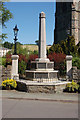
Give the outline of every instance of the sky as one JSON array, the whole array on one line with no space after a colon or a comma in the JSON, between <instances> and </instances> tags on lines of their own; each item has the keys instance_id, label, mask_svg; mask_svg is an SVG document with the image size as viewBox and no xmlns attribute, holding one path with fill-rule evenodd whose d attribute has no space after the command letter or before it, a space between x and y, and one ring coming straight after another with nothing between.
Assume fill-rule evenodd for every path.
<instances>
[{"instance_id":1,"label":"sky","mask_svg":"<svg viewBox=\"0 0 80 120\"><path fill-rule=\"evenodd\" d=\"M35 44L35 41L39 39L39 13L43 12L41 11L45 12L46 16L46 44L49 45L51 44L52 45L54 41L54 36L55 20L55 13L56 5L55 7L56 3L54 2L6 2L5 4L6 6L10 11L13 15L13 19L11 19L7 22L6 23L7 28L5 28L4 27L3 32L8 34L8 38L4 41L14 42L14 34L13 29L17 23L17 25L19 30L18 35L18 42L22 43L23 44Z\"/></svg>"}]
</instances>

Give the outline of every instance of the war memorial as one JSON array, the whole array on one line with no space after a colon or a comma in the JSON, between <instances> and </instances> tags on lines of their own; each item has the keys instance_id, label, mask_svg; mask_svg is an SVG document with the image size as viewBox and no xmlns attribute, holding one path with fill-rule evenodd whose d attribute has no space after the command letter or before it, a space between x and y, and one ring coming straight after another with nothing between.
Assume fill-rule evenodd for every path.
<instances>
[{"instance_id":1,"label":"war memorial","mask_svg":"<svg viewBox=\"0 0 80 120\"><path fill-rule=\"evenodd\" d=\"M49 62L51 61L47 58L46 51L46 23L45 19L46 17L44 12L41 12L39 15L39 39L38 58L35 59L35 61L31 61L31 68L30 70L26 70L26 77L25 81L24 79L19 79L18 68L18 62L19 56L15 54L13 55L12 56L12 65L11 78L16 80L18 84L18 89L21 90L25 90L29 92L44 92L48 93L59 92L63 91L63 90L68 82L69 83L70 83L69 79L73 79L70 77L72 77L71 73L72 65L72 56L68 55L67 57L66 55L67 73L67 78L64 82L62 78L60 81L58 74L59 72L58 70L54 70L54 62Z\"/></svg>"},{"instance_id":2,"label":"war memorial","mask_svg":"<svg viewBox=\"0 0 80 120\"><path fill-rule=\"evenodd\" d=\"M52 81L57 81L58 79L58 71L54 70L54 62L49 62L51 61L47 58L46 53L46 27L45 23L46 25L45 20L45 13L43 12L41 12L39 18L39 53L38 58L34 61L31 62L31 70L26 70L26 79L30 80L28 79L35 81L49 81L47 82Z\"/></svg>"}]
</instances>

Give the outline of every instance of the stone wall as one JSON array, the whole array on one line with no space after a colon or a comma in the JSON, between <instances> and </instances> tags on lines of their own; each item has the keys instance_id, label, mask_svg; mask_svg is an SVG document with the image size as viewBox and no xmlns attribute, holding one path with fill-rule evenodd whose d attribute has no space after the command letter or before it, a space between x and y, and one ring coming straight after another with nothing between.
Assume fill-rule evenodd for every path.
<instances>
[{"instance_id":1,"label":"stone wall","mask_svg":"<svg viewBox=\"0 0 80 120\"><path fill-rule=\"evenodd\" d=\"M73 35L75 39L75 44L77 44L80 40L80 27L79 29L80 23L80 2L56 2L56 7L55 20L55 24L54 39L54 43L58 43L62 40L65 40L67 37L68 31L69 33L69 35Z\"/></svg>"},{"instance_id":2,"label":"stone wall","mask_svg":"<svg viewBox=\"0 0 80 120\"><path fill-rule=\"evenodd\" d=\"M27 45L21 45L22 48L27 48L29 52L30 51L38 51L38 45L32 44L34 45L25 44ZM46 49L48 49L52 46L50 45L48 45L47 44Z\"/></svg>"},{"instance_id":3,"label":"stone wall","mask_svg":"<svg viewBox=\"0 0 80 120\"><path fill-rule=\"evenodd\" d=\"M2 72L1 75L2 80L9 79L7 78L11 79L11 65L7 65L7 67L2 66L1 69Z\"/></svg>"},{"instance_id":4,"label":"stone wall","mask_svg":"<svg viewBox=\"0 0 80 120\"><path fill-rule=\"evenodd\" d=\"M72 70L72 76L73 80L77 80L80 81L80 69L77 69L77 67L73 67Z\"/></svg>"}]
</instances>

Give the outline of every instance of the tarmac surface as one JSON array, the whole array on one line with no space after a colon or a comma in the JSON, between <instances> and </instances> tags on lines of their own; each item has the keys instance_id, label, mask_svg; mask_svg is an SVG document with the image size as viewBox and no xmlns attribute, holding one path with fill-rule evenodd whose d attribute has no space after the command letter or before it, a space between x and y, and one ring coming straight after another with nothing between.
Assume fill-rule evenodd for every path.
<instances>
[{"instance_id":1,"label":"tarmac surface","mask_svg":"<svg viewBox=\"0 0 80 120\"><path fill-rule=\"evenodd\" d=\"M43 100L47 101L45 100L50 101L62 101L69 102L67 101L71 102L69 101L74 102L78 102L78 94L74 93L58 93L50 94L46 93L48 94L44 93L32 93L22 92L14 90L3 90L2 93L2 98L5 99L3 98L12 99L21 99L36 100Z\"/></svg>"},{"instance_id":2,"label":"tarmac surface","mask_svg":"<svg viewBox=\"0 0 80 120\"><path fill-rule=\"evenodd\" d=\"M52 94L40 93L31 93L21 92L14 90L3 90L2 93L2 118L78 118L78 114L79 112L78 108L79 104L78 97L79 99L78 94L74 93L56 93ZM0 98L1 100L1 96Z\"/></svg>"}]
</instances>

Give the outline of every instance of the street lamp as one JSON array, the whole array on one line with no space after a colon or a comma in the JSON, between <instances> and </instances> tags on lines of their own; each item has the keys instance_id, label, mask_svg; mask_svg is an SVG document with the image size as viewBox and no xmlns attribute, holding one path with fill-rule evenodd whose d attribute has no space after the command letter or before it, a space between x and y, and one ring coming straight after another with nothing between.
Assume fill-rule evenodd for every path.
<instances>
[{"instance_id":1,"label":"street lamp","mask_svg":"<svg viewBox=\"0 0 80 120\"><path fill-rule=\"evenodd\" d=\"M15 45L14 50L14 55L18 54L17 53L16 44L17 39L18 41L17 36L19 29L17 28L17 24L14 29L13 27L14 33L14 37L15 35L14 41Z\"/></svg>"}]
</instances>

